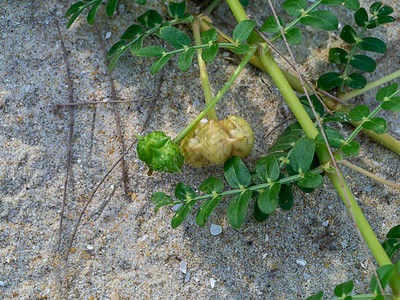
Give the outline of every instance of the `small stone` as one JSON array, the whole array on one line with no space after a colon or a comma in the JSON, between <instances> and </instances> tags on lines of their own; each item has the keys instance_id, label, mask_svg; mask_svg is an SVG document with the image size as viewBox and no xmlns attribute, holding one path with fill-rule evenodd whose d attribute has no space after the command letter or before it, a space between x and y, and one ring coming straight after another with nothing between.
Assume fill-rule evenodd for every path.
<instances>
[{"instance_id":1,"label":"small stone","mask_svg":"<svg viewBox=\"0 0 400 300\"><path fill-rule=\"evenodd\" d=\"M2 281L0 281L0 287L4 287L5 285L6 284Z\"/></svg>"},{"instance_id":2,"label":"small stone","mask_svg":"<svg viewBox=\"0 0 400 300\"><path fill-rule=\"evenodd\" d=\"M190 279L190 273L186 273L186 275L184 281L186 284Z\"/></svg>"},{"instance_id":3,"label":"small stone","mask_svg":"<svg viewBox=\"0 0 400 300\"><path fill-rule=\"evenodd\" d=\"M327 227L329 224L329 220L327 220L323 222L322 225L322 226Z\"/></svg>"},{"instance_id":4,"label":"small stone","mask_svg":"<svg viewBox=\"0 0 400 300\"><path fill-rule=\"evenodd\" d=\"M87 247L86 248L89 250L93 250L95 248L91 245L89 244L85 246Z\"/></svg>"},{"instance_id":5,"label":"small stone","mask_svg":"<svg viewBox=\"0 0 400 300\"><path fill-rule=\"evenodd\" d=\"M210 232L212 236L213 235L215 236L220 234L221 232L222 234L222 227L219 225L211 224L210 228Z\"/></svg>"},{"instance_id":6,"label":"small stone","mask_svg":"<svg viewBox=\"0 0 400 300\"><path fill-rule=\"evenodd\" d=\"M210 283L212 290L214 288L216 281L214 278L210 278Z\"/></svg>"},{"instance_id":7,"label":"small stone","mask_svg":"<svg viewBox=\"0 0 400 300\"><path fill-rule=\"evenodd\" d=\"M183 261L180 263L180 271L184 273L185 274L187 274L186 267L187 267L187 263Z\"/></svg>"},{"instance_id":8,"label":"small stone","mask_svg":"<svg viewBox=\"0 0 400 300\"><path fill-rule=\"evenodd\" d=\"M105 38L107 39L111 37L111 32L107 32Z\"/></svg>"},{"instance_id":9,"label":"small stone","mask_svg":"<svg viewBox=\"0 0 400 300\"><path fill-rule=\"evenodd\" d=\"M296 259L296 263L301 266L306 266L307 262L303 259Z\"/></svg>"},{"instance_id":10,"label":"small stone","mask_svg":"<svg viewBox=\"0 0 400 300\"><path fill-rule=\"evenodd\" d=\"M373 190L372 186L369 185L365 187L365 191L367 192L371 192Z\"/></svg>"},{"instance_id":11,"label":"small stone","mask_svg":"<svg viewBox=\"0 0 400 300\"><path fill-rule=\"evenodd\" d=\"M269 237L267 233L265 237L265 241L266 243L269 239Z\"/></svg>"}]
</instances>

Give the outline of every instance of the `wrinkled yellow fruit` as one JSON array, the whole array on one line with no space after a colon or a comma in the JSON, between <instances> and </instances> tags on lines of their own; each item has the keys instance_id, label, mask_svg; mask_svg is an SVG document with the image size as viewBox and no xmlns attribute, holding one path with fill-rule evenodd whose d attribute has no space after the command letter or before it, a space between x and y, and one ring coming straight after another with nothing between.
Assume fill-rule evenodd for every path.
<instances>
[{"instance_id":1,"label":"wrinkled yellow fruit","mask_svg":"<svg viewBox=\"0 0 400 300\"><path fill-rule=\"evenodd\" d=\"M234 116L228 118L219 122L212 120L206 123L200 122L181 142L180 148L184 155L186 163L196 167L203 167L211 164L216 165L223 164L229 157L234 156L243 157L250 153L254 143L254 135L248 123L244 119Z\"/></svg>"},{"instance_id":2,"label":"wrinkled yellow fruit","mask_svg":"<svg viewBox=\"0 0 400 300\"><path fill-rule=\"evenodd\" d=\"M250 153L253 147L254 143L254 135L252 130L249 124L242 118L235 116L231 116L226 119L220 121L220 122L229 135L233 141L232 142L232 151L231 156L244 157Z\"/></svg>"}]
</instances>

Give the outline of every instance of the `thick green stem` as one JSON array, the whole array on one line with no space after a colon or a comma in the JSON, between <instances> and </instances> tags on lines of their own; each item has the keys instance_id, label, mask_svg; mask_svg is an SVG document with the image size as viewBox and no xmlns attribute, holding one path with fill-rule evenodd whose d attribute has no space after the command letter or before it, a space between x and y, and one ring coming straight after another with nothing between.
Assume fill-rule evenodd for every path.
<instances>
[{"instance_id":1,"label":"thick green stem","mask_svg":"<svg viewBox=\"0 0 400 300\"><path fill-rule=\"evenodd\" d=\"M200 49L196 49L199 67L200 71L200 75L202 83L205 98L206 106L211 102L213 98L207 73L206 66L206 65L201 55L202 54L202 50ZM195 17L192 26L195 41L195 45L197 46L201 45L200 28L200 22L198 17ZM209 111L208 115L208 119L218 120L217 115L215 110L215 106Z\"/></svg>"},{"instance_id":2,"label":"thick green stem","mask_svg":"<svg viewBox=\"0 0 400 300\"><path fill-rule=\"evenodd\" d=\"M206 107L187 127L177 136L173 142L177 144L196 126L198 122L204 118L207 114L216 104L222 97L225 93L231 86L234 81L239 75L248 62L255 52L257 48L256 46L250 46L250 48L239 65L231 76L220 91Z\"/></svg>"},{"instance_id":3,"label":"thick green stem","mask_svg":"<svg viewBox=\"0 0 400 300\"><path fill-rule=\"evenodd\" d=\"M363 94L377 87L397 78L400 77L400 70L398 70L386 76L372 82L366 85L363 89L353 90L349 92L339 95L338 98L344 102L346 102L355 97Z\"/></svg>"},{"instance_id":4,"label":"thick green stem","mask_svg":"<svg viewBox=\"0 0 400 300\"><path fill-rule=\"evenodd\" d=\"M347 208L352 211L355 218L356 223L359 228L361 233L379 265L383 265L392 264L389 258L371 228L339 171L338 173L326 173L335 187ZM258 53L257 56L272 78L292 110L307 136L314 139L319 132L314 126L312 121L307 114L284 76L279 68L276 64L271 54L269 52L265 53ZM239 0L226 0L238 22L244 21L247 17L245 12L240 4ZM317 148L317 154L322 165L331 160L327 147L323 145ZM390 283L391 288L394 295L400 295L400 275L396 272L392 277ZM347 207L349 202L351 207Z\"/></svg>"}]
</instances>

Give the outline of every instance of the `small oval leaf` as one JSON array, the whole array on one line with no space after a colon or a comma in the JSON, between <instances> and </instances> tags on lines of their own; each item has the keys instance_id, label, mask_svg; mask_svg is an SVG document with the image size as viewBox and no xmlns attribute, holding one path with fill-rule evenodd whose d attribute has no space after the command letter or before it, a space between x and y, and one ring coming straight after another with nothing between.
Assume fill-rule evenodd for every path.
<instances>
[{"instance_id":1,"label":"small oval leaf","mask_svg":"<svg viewBox=\"0 0 400 300\"><path fill-rule=\"evenodd\" d=\"M247 168L244 164L239 157L234 156L227 160L224 165L224 171L225 177L228 183L232 188L236 188L247 187L251 184L251 177L250 173Z\"/></svg>"}]
</instances>

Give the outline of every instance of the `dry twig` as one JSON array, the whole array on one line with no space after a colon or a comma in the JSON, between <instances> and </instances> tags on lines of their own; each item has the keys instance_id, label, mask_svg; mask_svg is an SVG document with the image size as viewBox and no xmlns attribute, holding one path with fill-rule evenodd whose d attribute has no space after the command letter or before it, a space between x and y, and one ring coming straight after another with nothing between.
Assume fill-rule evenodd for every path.
<instances>
[{"instance_id":1,"label":"dry twig","mask_svg":"<svg viewBox=\"0 0 400 300\"><path fill-rule=\"evenodd\" d=\"M68 146L67 159L66 174L64 184L63 192L62 205L60 214L59 233L58 244L57 249L59 249L61 244L62 234L62 226L66 200L67 194L67 188L69 179L69 175L71 166L72 154L72 146L74 123L75 123L74 116L74 111L73 106L69 106L69 131ZM58 33L60 40L62 51L67 73L68 85L69 94L68 101L70 105L74 103L73 96L73 87L72 80L70 72L70 67L67 56L67 53L59 26L57 19L55 23Z\"/></svg>"}]
</instances>

